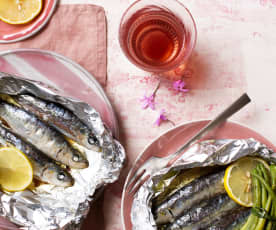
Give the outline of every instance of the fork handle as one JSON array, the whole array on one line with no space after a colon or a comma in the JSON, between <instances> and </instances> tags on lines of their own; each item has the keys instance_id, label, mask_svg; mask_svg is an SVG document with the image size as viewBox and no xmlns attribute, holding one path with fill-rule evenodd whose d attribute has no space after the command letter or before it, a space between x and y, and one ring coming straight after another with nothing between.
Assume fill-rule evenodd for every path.
<instances>
[{"instance_id":1,"label":"fork handle","mask_svg":"<svg viewBox=\"0 0 276 230\"><path fill-rule=\"evenodd\" d=\"M190 147L190 146L194 144L211 130L213 129L220 124L225 121L231 116L237 112L243 107L248 104L251 100L248 95L245 93L240 97L227 108L215 118L211 121L196 134L192 137L182 146L174 153L170 155L170 159L173 160L179 155L183 153L183 151ZM171 162L170 160L169 165Z\"/></svg>"}]
</instances>

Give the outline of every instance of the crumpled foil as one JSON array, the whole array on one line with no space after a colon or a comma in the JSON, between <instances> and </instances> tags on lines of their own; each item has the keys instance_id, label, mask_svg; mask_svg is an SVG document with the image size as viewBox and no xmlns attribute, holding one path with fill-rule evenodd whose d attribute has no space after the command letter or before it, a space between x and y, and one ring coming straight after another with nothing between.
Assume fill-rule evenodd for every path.
<instances>
[{"instance_id":1,"label":"crumpled foil","mask_svg":"<svg viewBox=\"0 0 276 230\"><path fill-rule=\"evenodd\" d=\"M159 192L154 192L153 187L161 180L162 176L169 172L171 169L176 170L183 170L198 167L202 167L220 165L226 165L245 156L258 156L263 158L268 161L276 163L276 154L270 149L263 144L251 138L252 139L229 139L211 140L203 141L195 145L185 152L171 167L165 168L156 173L147 181L143 185L137 192L134 199L131 212L131 218L133 227L132 230L156 230L157 228L151 209L151 202L153 198L160 194ZM170 179L166 179L166 183L170 184Z\"/></svg>"},{"instance_id":2,"label":"crumpled foil","mask_svg":"<svg viewBox=\"0 0 276 230\"><path fill-rule=\"evenodd\" d=\"M10 194L0 192L0 215L6 217L12 222L19 225L21 229L39 230L43 229L80 229L82 221L88 213L91 203L95 198L96 191L101 190L107 184L115 182L118 178L125 159L125 151L121 144L113 138L111 133L103 123L99 114L96 110L87 104L67 97L62 96L62 93L51 87L40 82L18 78L15 76L0 72L0 93L12 95L30 93L43 99L58 103L72 111L86 124L91 128L99 140L102 150L100 153L83 148L89 162L89 167L81 170L72 169L71 174L75 181L73 187L64 188L46 184L41 185L32 191L28 190L22 192L8 193Z\"/></svg>"}]
</instances>

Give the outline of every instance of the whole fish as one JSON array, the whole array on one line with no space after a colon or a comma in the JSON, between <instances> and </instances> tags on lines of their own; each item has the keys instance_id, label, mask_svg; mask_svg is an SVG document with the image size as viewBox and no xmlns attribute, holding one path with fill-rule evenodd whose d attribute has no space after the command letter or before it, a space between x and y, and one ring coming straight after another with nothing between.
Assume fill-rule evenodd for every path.
<instances>
[{"instance_id":1,"label":"whole fish","mask_svg":"<svg viewBox=\"0 0 276 230\"><path fill-rule=\"evenodd\" d=\"M210 201L210 203L201 209L196 210L201 213L191 212L192 213L187 212L185 215L180 218L173 224L168 227L167 230L207 230L205 229L212 230L224 230L226 226L231 224L234 220L232 219L236 216L232 214L238 214L242 208L236 203L225 193ZM192 223L187 222L188 214L195 215L190 219L194 219Z\"/></svg>"},{"instance_id":2,"label":"whole fish","mask_svg":"<svg viewBox=\"0 0 276 230\"><path fill-rule=\"evenodd\" d=\"M83 122L74 114L70 111L57 103L46 101L30 95L18 95L11 98L24 109L34 114L39 118L50 125L54 127L61 132L61 133L87 148L92 150L99 151L100 149L98 140L89 127Z\"/></svg>"},{"instance_id":3,"label":"whole fish","mask_svg":"<svg viewBox=\"0 0 276 230\"><path fill-rule=\"evenodd\" d=\"M80 152L79 152L71 146L61 133L52 127L47 125L36 117L34 114L29 113L24 110L13 105L9 104L5 102L0 102L0 116L8 125L15 133L22 137L51 158L64 164L72 168L82 169L88 167L88 162Z\"/></svg>"},{"instance_id":4,"label":"whole fish","mask_svg":"<svg viewBox=\"0 0 276 230\"><path fill-rule=\"evenodd\" d=\"M218 168L212 167L204 167L204 171L200 168L195 168L184 170L178 171L178 172L173 170L169 172L163 176L158 184L153 187L154 192L157 193L158 191L158 196L154 197L152 201L152 206L158 207L156 206L158 206L162 203L177 190L185 186L185 185L198 178L211 173L212 172L217 171ZM168 181L168 177L170 180L169 184Z\"/></svg>"},{"instance_id":5,"label":"whole fish","mask_svg":"<svg viewBox=\"0 0 276 230\"><path fill-rule=\"evenodd\" d=\"M220 194L225 193L225 191L223 183L223 179L225 171L223 170L218 172L212 173L208 175L199 177L178 190L161 203L159 206L152 208L155 220L157 224L165 224L170 222L172 223L175 219L188 210L196 204L203 200L207 200L215 196Z\"/></svg>"},{"instance_id":6,"label":"whole fish","mask_svg":"<svg viewBox=\"0 0 276 230\"><path fill-rule=\"evenodd\" d=\"M55 185L65 187L72 186L74 181L70 174L65 170L59 166L32 145L24 141L18 136L12 132L1 125L0 126L0 144L5 146L9 146L11 145L23 152L27 156L31 163L33 167L34 177L39 180L45 182Z\"/></svg>"},{"instance_id":7,"label":"whole fish","mask_svg":"<svg viewBox=\"0 0 276 230\"><path fill-rule=\"evenodd\" d=\"M182 215L172 223L168 225L164 230L180 229L185 226L190 225L199 221L210 214L214 209L214 207L221 203L224 199L226 195L225 193L214 197L214 198L208 200L204 200L199 203L200 204L196 204L188 210Z\"/></svg>"}]
</instances>

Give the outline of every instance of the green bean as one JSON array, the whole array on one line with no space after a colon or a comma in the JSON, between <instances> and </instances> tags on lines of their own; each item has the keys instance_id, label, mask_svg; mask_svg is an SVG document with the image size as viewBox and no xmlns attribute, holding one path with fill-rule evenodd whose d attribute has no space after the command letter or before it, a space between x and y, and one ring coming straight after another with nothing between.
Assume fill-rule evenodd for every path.
<instances>
[{"instance_id":1,"label":"green bean","mask_svg":"<svg viewBox=\"0 0 276 230\"><path fill-rule=\"evenodd\" d=\"M276 204L274 203L273 202L273 207L271 215L274 217L276 217Z\"/></svg>"},{"instance_id":2,"label":"green bean","mask_svg":"<svg viewBox=\"0 0 276 230\"><path fill-rule=\"evenodd\" d=\"M260 164L260 169L262 170L265 181L270 185L271 185L272 191L274 186L275 188L276 184L276 165L270 165L270 170L269 170L262 164ZM272 200L272 206L271 208L270 215L276 217L276 205L275 200ZM268 226L271 226L272 224L273 223L269 222Z\"/></svg>"},{"instance_id":3,"label":"green bean","mask_svg":"<svg viewBox=\"0 0 276 230\"><path fill-rule=\"evenodd\" d=\"M271 197L273 202L273 203L275 202L276 204L276 196L274 192L270 186L268 185L264 179L254 172L252 172L252 175L256 177L266 189Z\"/></svg>"},{"instance_id":4,"label":"green bean","mask_svg":"<svg viewBox=\"0 0 276 230\"><path fill-rule=\"evenodd\" d=\"M274 225L276 224L271 221L269 221L267 225L266 230L271 230L275 228ZM273 204L270 211L270 215L273 217L276 217L275 213L276 211L276 206L274 205Z\"/></svg>"},{"instance_id":5,"label":"green bean","mask_svg":"<svg viewBox=\"0 0 276 230\"><path fill-rule=\"evenodd\" d=\"M267 199L266 192L265 188L261 184L259 180L254 176L252 176L252 181L256 186L256 193L254 194L254 198L256 201L256 205L255 203L254 207L263 207L265 206L267 201L265 200ZM255 224L250 226L249 225L250 229L255 229L258 225L260 218L259 219L256 215L255 217ZM252 172L259 175L262 175L262 173L259 167L257 166Z\"/></svg>"},{"instance_id":6,"label":"green bean","mask_svg":"<svg viewBox=\"0 0 276 230\"><path fill-rule=\"evenodd\" d=\"M253 194L253 206L256 207L260 207L261 203L261 188L260 183L256 178L252 176L252 180ZM246 222L241 229L242 230L249 230L254 229L258 221L258 218L254 215L251 213L249 217ZM257 173L256 169L254 169L253 172Z\"/></svg>"},{"instance_id":7,"label":"green bean","mask_svg":"<svg viewBox=\"0 0 276 230\"><path fill-rule=\"evenodd\" d=\"M266 202L266 205L264 205L264 201L263 203L265 197L262 192L262 202L263 207L266 211L270 211L269 210L273 199L274 202L276 199L275 193L273 191L270 186L269 176L264 166L263 165L259 165L261 166L257 167L257 174L254 172L251 174L254 176L259 180L262 185L262 191L263 193L264 189L266 189L268 193L269 198L268 199ZM261 230L264 228L266 221L267 220L263 218L259 218L258 223L255 229L256 230ZM270 221L267 226L267 228L268 230L272 228L272 224ZM260 175L257 175L258 173ZM261 176L262 174L263 178Z\"/></svg>"},{"instance_id":8,"label":"green bean","mask_svg":"<svg viewBox=\"0 0 276 230\"><path fill-rule=\"evenodd\" d=\"M262 230L264 228L266 221L266 219L264 218L259 218L257 226L254 228L252 229L257 230ZM266 204L264 208L266 211L269 211L271 204L272 201L272 197L270 195L269 197Z\"/></svg>"},{"instance_id":9,"label":"green bean","mask_svg":"<svg viewBox=\"0 0 276 230\"><path fill-rule=\"evenodd\" d=\"M267 223L266 230L271 230L272 228L273 223L270 221ZM274 206L271 207L271 212L269 213L273 214L274 208Z\"/></svg>"},{"instance_id":10,"label":"green bean","mask_svg":"<svg viewBox=\"0 0 276 230\"><path fill-rule=\"evenodd\" d=\"M275 216L276 212L276 208L275 204L272 204L272 206L271 210L270 215L276 218L276 214Z\"/></svg>"},{"instance_id":11,"label":"green bean","mask_svg":"<svg viewBox=\"0 0 276 230\"><path fill-rule=\"evenodd\" d=\"M261 165L259 166L263 174L263 176L266 182L270 185L271 185L270 179L271 175L269 171L268 172L267 168L265 168L263 164L259 164Z\"/></svg>"},{"instance_id":12,"label":"green bean","mask_svg":"<svg viewBox=\"0 0 276 230\"><path fill-rule=\"evenodd\" d=\"M269 184L267 185L271 185L271 174L269 170L268 172L268 169L263 166L265 165L261 164L260 163L259 167L262 172L262 173L264 180Z\"/></svg>"},{"instance_id":13,"label":"green bean","mask_svg":"<svg viewBox=\"0 0 276 230\"><path fill-rule=\"evenodd\" d=\"M271 184L272 190L275 190L276 186L276 165L270 165L270 170L271 180ZM276 217L276 201L274 200L273 199L271 214L271 216ZM275 224L274 222L272 225L275 225ZM275 226L274 226L275 230L276 228Z\"/></svg>"},{"instance_id":14,"label":"green bean","mask_svg":"<svg viewBox=\"0 0 276 230\"><path fill-rule=\"evenodd\" d=\"M272 206L272 208L273 206L271 215L274 217L276 217L276 205L274 202ZM272 230L275 230L276 228L276 224L274 221L272 224Z\"/></svg>"},{"instance_id":15,"label":"green bean","mask_svg":"<svg viewBox=\"0 0 276 230\"><path fill-rule=\"evenodd\" d=\"M263 186L261 186L261 194L262 196L261 207L265 207L266 206L267 198L267 192L265 187ZM258 165L256 168L256 170L258 174L259 175L264 178L264 173L261 167L261 165Z\"/></svg>"},{"instance_id":16,"label":"green bean","mask_svg":"<svg viewBox=\"0 0 276 230\"><path fill-rule=\"evenodd\" d=\"M265 229L268 230L272 230L272 223L273 222L269 221Z\"/></svg>"},{"instance_id":17,"label":"green bean","mask_svg":"<svg viewBox=\"0 0 276 230\"><path fill-rule=\"evenodd\" d=\"M276 165L270 165L271 184L272 189L275 190L276 186ZM276 227L275 223L274 223L270 221L269 221L267 225L266 230L272 230L276 229ZM275 202L273 202L270 213L271 216L276 217L276 206Z\"/></svg>"},{"instance_id":18,"label":"green bean","mask_svg":"<svg viewBox=\"0 0 276 230\"><path fill-rule=\"evenodd\" d=\"M256 207L261 207L261 186L259 180L256 180L258 179L252 176L252 181L254 193L253 191L253 206ZM256 168L251 172L257 174L257 170Z\"/></svg>"},{"instance_id":19,"label":"green bean","mask_svg":"<svg viewBox=\"0 0 276 230\"><path fill-rule=\"evenodd\" d=\"M270 221L276 222L276 218L270 215L270 212L265 210L264 208L253 207L251 210L251 214L252 213L258 217L261 218L263 218ZM271 211L271 207L270 205L270 209Z\"/></svg>"},{"instance_id":20,"label":"green bean","mask_svg":"<svg viewBox=\"0 0 276 230\"><path fill-rule=\"evenodd\" d=\"M252 214L250 214L250 215L246 222L241 229L242 230L248 230L255 229L255 227L257 223L258 218L254 215Z\"/></svg>"},{"instance_id":21,"label":"green bean","mask_svg":"<svg viewBox=\"0 0 276 230\"><path fill-rule=\"evenodd\" d=\"M270 165L271 178L272 182L272 189L274 190L276 187L276 165Z\"/></svg>"}]
</instances>

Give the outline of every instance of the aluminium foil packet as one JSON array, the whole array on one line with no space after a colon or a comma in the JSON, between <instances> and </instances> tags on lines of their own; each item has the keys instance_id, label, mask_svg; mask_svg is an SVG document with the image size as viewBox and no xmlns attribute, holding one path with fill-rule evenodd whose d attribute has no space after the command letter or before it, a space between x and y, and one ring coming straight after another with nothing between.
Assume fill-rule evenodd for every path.
<instances>
[{"instance_id":1,"label":"aluminium foil packet","mask_svg":"<svg viewBox=\"0 0 276 230\"><path fill-rule=\"evenodd\" d=\"M177 171L200 167L204 170L204 167L211 166L226 165L245 156L258 156L270 162L276 163L276 153L263 144L251 138L249 139L231 139L209 140L200 142L189 149L170 167L164 169L157 172L147 181L140 188L135 195L131 212L131 219L133 227L132 230L156 230L157 228L151 209L153 199L161 193L154 191L154 187L161 181L165 174L172 170ZM174 177L166 178L165 184L170 184L170 182Z\"/></svg>"},{"instance_id":2,"label":"aluminium foil packet","mask_svg":"<svg viewBox=\"0 0 276 230\"><path fill-rule=\"evenodd\" d=\"M89 167L81 170L73 169L70 172L75 181L74 186L66 188L58 187L48 184L42 184L31 191L27 190L21 192L9 193L0 192L0 215L8 219L12 222L18 225L20 229L38 230L43 229L80 229L83 220L89 212L90 206L96 195L107 184L115 182L118 178L125 159L125 151L122 145L116 140L113 137L110 130L105 126L98 112L93 108L87 104L63 95L63 93L50 86L40 82L25 79L12 75L0 72L0 94L16 95L19 94L31 94L45 100L59 103L70 110L86 124L95 134L99 141L102 151L98 152L82 148L89 162Z\"/></svg>"}]
</instances>

